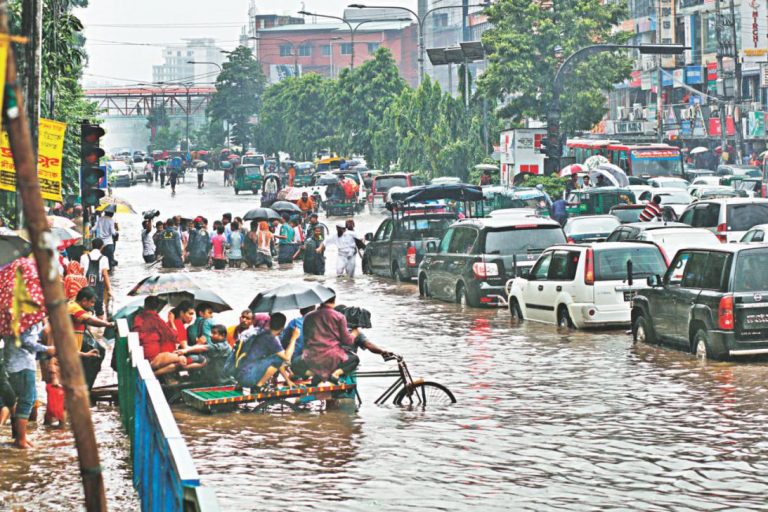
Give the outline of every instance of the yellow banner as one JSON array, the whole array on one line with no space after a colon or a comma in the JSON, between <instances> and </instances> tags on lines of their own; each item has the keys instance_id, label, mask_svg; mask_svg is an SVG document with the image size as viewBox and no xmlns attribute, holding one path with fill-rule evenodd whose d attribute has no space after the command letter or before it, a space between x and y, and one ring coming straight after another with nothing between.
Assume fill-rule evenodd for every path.
<instances>
[{"instance_id":1,"label":"yellow banner","mask_svg":"<svg viewBox=\"0 0 768 512\"><path fill-rule=\"evenodd\" d=\"M38 174L43 200L62 201L62 168L63 148L66 128L67 124L47 119L40 119L38 147ZM7 132L3 131L0 135L0 190L16 191L16 172Z\"/></svg>"}]
</instances>

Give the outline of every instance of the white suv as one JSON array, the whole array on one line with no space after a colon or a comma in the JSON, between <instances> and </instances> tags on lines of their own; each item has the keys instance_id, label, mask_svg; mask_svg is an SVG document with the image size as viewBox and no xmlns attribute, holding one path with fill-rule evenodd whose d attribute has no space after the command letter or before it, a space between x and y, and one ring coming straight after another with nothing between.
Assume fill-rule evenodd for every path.
<instances>
[{"instance_id":1,"label":"white suv","mask_svg":"<svg viewBox=\"0 0 768 512\"><path fill-rule=\"evenodd\" d=\"M680 217L679 221L694 227L705 228L715 233L721 242L739 241L747 231L756 225L768 223L768 199L750 198L729 198L698 201L690 205Z\"/></svg>"},{"instance_id":2,"label":"white suv","mask_svg":"<svg viewBox=\"0 0 768 512\"><path fill-rule=\"evenodd\" d=\"M544 251L526 278L518 277L508 283L509 292L508 303L513 318L530 320L553 324L566 328L573 327L579 328L629 325L631 320L631 300L636 290L646 288L646 277L666 273L665 259L659 247L649 243L629 242L602 242L604 243L557 245Z\"/></svg>"}]
</instances>

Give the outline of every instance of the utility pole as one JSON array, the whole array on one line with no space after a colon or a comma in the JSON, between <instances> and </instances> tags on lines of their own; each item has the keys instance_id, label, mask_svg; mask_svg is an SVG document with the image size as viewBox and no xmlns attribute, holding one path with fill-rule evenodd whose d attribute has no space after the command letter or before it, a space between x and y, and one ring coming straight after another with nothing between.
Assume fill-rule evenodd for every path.
<instances>
[{"instance_id":1,"label":"utility pole","mask_svg":"<svg viewBox=\"0 0 768 512\"><path fill-rule=\"evenodd\" d=\"M723 24L721 9L721 4L720 0L716 0L715 4L716 16L716 27L717 49L716 59L717 61L718 79L722 84L722 90L717 92L720 97L719 106L719 111L721 138L721 152L726 151L727 143L726 114L725 98L726 94L726 86L723 62L724 53Z\"/></svg>"},{"instance_id":2,"label":"utility pole","mask_svg":"<svg viewBox=\"0 0 768 512\"><path fill-rule=\"evenodd\" d=\"M656 108L657 114L657 141L662 144L664 135L663 91L663 81L662 58L661 54L656 56L657 72ZM661 0L658 0L657 17L656 44L662 44L662 4Z\"/></svg>"},{"instance_id":3,"label":"utility pole","mask_svg":"<svg viewBox=\"0 0 768 512\"><path fill-rule=\"evenodd\" d=\"M40 112L41 80L42 54L42 32L43 0L23 0L22 11L22 27L23 35L29 39L25 47L25 65L23 82L26 102L25 106L32 136L33 150L37 153L37 143Z\"/></svg>"},{"instance_id":4,"label":"utility pole","mask_svg":"<svg viewBox=\"0 0 768 512\"><path fill-rule=\"evenodd\" d=\"M734 74L735 72L733 103L732 115L734 120L736 163L741 163L742 151L742 138L741 115L737 113L737 109L741 110L742 92L742 77L741 60L738 53L737 39L736 18L734 0L730 0L729 6L732 41L732 55L734 62Z\"/></svg>"}]
</instances>

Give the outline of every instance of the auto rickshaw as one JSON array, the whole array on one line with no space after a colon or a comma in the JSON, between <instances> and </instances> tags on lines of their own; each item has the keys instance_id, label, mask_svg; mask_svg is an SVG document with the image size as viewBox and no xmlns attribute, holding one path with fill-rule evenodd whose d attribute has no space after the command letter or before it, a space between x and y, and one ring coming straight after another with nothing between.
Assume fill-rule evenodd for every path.
<instances>
[{"instance_id":1,"label":"auto rickshaw","mask_svg":"<svg viewBox=\"0 0 768 512\"><path fill-rule=\"evenodd\" d=\"M252 164L236 166L234 185L235 194L239 194L240 191L250 191L254 194L258 193L261 189L264 178L263 170L259 165Z\"/></svg>"},{"instance_id":2,"label":"auto rickshaw","mask_svg":"<svg viewBox=\"0 0 768 512\"><path fill-rule=\"evenodd\" d=\"M303 187L310 186L312 180L312 176L315 168L313 162L299 162L294 167L296 172L294 182L294 186L299 187Z\"/></svg>"},{"instance_id":3,"label":"auto rickshaw","mask_svg":"<svg viewBox=\"0 0 768 512\"><path fill-rule=\"evenodd\" d=\"M725 176L720 179L720 185L732 187L735 191L743 191L753 197L765 197L765 187L761 178L755 177L736 175L731 176Z\"/></svg>"},{"instance_id":4,"label":"auto rickshaw","mask_svg":"<svg viewBox=\"0 0 768 512\"><path fill-rule=\"evenodd\" d=\"M634 194L630 189L615 187L597 187L574 190L567 199L568 204L567 211L570 216L576 216L608 214L610 210L613 206L627 204L636 204L636 199Z\"/></svg>"}]
</instances>

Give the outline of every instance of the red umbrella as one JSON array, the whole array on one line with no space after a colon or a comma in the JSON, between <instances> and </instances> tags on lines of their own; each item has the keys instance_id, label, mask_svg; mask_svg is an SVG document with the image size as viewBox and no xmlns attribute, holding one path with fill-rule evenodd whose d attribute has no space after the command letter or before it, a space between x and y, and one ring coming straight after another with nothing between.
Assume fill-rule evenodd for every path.
<instances>
[{"instance_id":1,"label":"red umbrella","mask_svg":"<svg viewBox=\"0 0 768 512\"><path fill-rule=\"evenodd\" d=\"M198 153L198 155L206 155L210 153L206 150L200 150L196 153Z\"/></svg>"},{"instance_id":2,"label":"red umbrella","mask_svg":"<svg viewBox=\"0 0 768 512\"><path fill-rule=\"evenodd\" d=\"M28 310L21 314L19 332L23 332L30 327L43 320L46 316L45 303L39 278L37 267L33 259L24 257L16 260L0 269L0 336L14 336L12 323L14 296L22 295L24 299L24 309ZM16 285L16 271L20 268L25 289L21 291L14 289Z\"/></svg>"}]
</instances>

